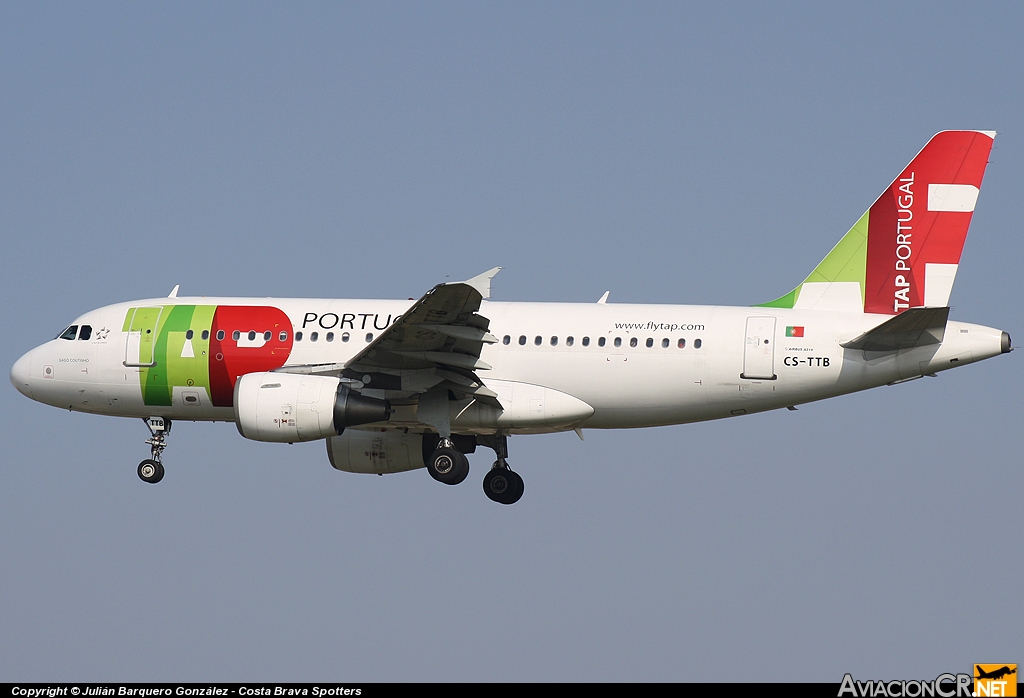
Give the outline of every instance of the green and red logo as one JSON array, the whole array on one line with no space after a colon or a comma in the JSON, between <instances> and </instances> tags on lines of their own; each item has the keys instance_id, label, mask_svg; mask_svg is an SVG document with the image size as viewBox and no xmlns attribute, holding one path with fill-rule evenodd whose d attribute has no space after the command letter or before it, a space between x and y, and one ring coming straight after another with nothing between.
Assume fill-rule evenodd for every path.
<instances>
[{"instance_id":1,"label":"green and red logo","mask_svg":"<svg viewBox=\"0 0 1024 698\"><path fill-rule=\"evenodd\" d=\"M291 321L282 310L269 306L220 306L169 305L128 309L123 328L128 335L124 365L138 368L143 400L146 405L173 405L176 392L186 391L197 396L204 390L213 406L232 407L234 386L238 378L246 373L268 371L283 366L291 353L293 341Z\"/></svg>"},{"instance_id":2,"label":"green and red logo","mask_svg":"<svg viewBox=\"0 0 1024 698\"><path fill-rule=\"evenodd\" d=\"M994 132L948 131L936 134L797 289L761 307L840 309L894 315L912 307L941 307L947 304L994 139Z\"/></svg>"}]
</instances>

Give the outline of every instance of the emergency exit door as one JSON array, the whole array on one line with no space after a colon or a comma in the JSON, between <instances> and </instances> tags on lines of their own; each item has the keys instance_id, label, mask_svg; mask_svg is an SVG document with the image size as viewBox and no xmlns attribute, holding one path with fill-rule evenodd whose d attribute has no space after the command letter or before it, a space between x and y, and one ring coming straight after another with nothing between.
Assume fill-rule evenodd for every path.
<instances>
[{"instance_id":1,"label":"emergency exit door","mask_svg":"<svg viewBox=\"0 0 1024 698\"><path fill-rule=\"evenodd\" d=\"M776 317L749 317L746 322L743 369L740 378L747 379L775 380L776 376L774 370L774 350Z\"/></svg>"}]
</instances>

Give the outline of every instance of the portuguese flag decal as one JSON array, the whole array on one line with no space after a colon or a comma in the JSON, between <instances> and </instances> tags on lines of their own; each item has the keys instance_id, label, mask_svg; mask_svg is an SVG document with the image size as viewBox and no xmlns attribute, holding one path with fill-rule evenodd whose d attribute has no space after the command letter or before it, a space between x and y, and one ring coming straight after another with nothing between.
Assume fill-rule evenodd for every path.
<instances>
[{"instance_id":1,"label":"portuguese flag decal","mask_svg":"<svg viewBox=\"0 0 1024 698\"><path fill-rule=\"evenodd\" d=\"M787 326L785 337L804 337L804 326Z\"/></svg>"}]
</instances>

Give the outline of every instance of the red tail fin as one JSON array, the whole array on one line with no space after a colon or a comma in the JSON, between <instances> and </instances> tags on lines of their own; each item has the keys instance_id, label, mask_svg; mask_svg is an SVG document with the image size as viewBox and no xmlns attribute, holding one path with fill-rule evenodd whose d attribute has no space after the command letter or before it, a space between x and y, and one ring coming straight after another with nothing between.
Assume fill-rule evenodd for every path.
<instances>
[{"instance_id":1,"label":"red tail fin","mask_svg":"<svg viewBox=\"0 0 1024 698\"><path fill-rule=\"evenodd\" d=\"M946 131L935 135L869 210L864 312L895 314L908 308L922 306L939 307L947 305L964 243L984 174L995 133L980 131Z\"/></svg>"}]
</instances>

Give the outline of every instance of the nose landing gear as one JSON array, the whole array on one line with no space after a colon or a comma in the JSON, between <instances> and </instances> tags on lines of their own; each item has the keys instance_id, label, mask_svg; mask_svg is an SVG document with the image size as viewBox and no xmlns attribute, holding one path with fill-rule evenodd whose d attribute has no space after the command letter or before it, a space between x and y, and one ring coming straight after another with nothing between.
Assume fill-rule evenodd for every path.
<instances>
[{"instance_id":1,"label":"nose landing gear","mask_svg":"<svg viewBox=\"0 0 1024 698\"><path fill-rule=\"evenodd\" d=\"M161 481L164 475L164 467L161 461L161 454L167 445L166 440L171 428L171 420L160 417L151 417L144 420L151 433L151 438L144 442L151 446L151 458L142 461L139 465L137 471L139 477L145 482L155 484Z\"/></svg>"},{"instance_id":2,"label":"nose landing gear","mask_svg":"<svg viewBox=\"0 0 1024 698\"><path fill-rule=\"evenodd\" d=\"M150 459L146 459L141 462L138 467L138 475L143 481L152 484L156 484L164 477L164 467L160 462Z\"/></svg>"}]
</instances>

